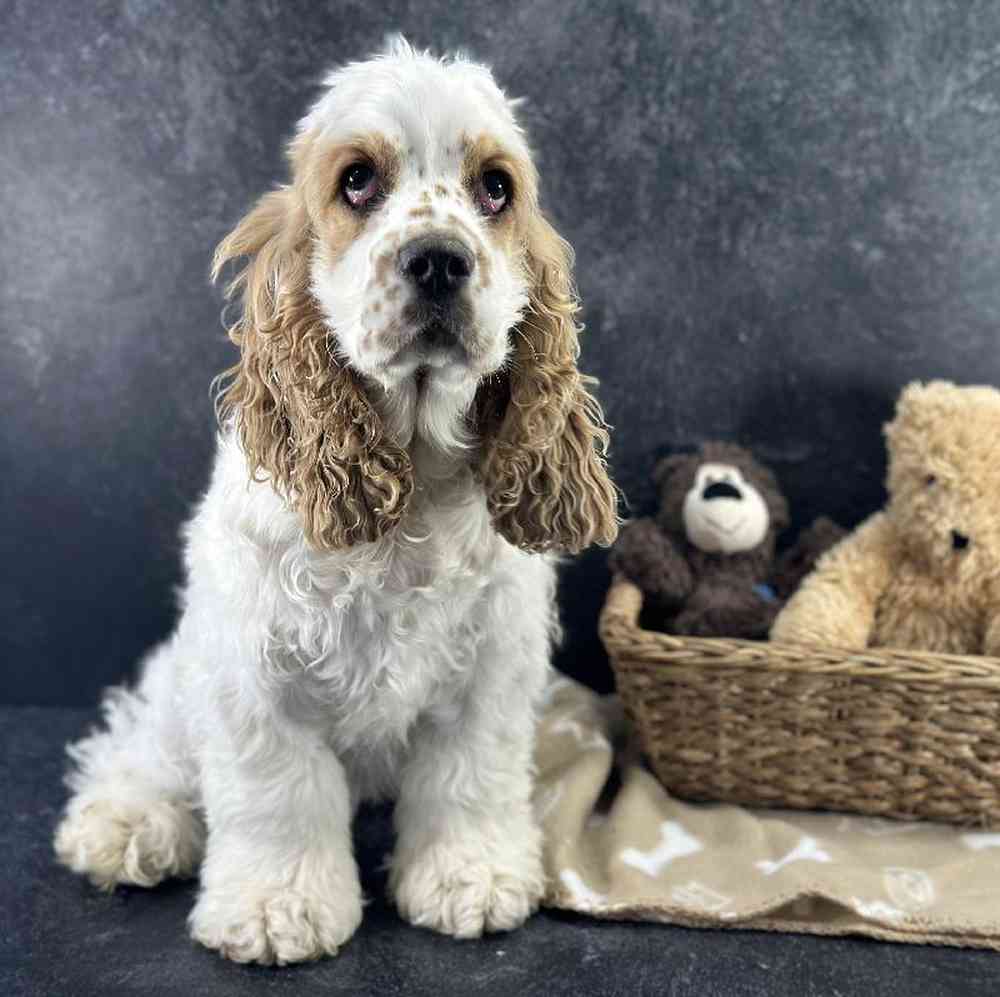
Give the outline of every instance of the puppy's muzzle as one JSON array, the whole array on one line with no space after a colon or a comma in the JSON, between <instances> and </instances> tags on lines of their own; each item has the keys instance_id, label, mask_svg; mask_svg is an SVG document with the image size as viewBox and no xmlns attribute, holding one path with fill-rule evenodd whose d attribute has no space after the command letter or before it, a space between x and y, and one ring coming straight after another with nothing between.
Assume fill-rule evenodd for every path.
<instances>
[{"instance_id":1,"label":"puppy's muzzle","mask_svg":"<svg viewBox=\"0 0 1000 997\"><path fill-rule=\"evenodd\" d=\"M426 301L442 305L453 298L467 283L475 268L475 257L469 248L459 239L436 236L426 236L407 243L399 250L398 259L400 271Z\"/></svg>"}]
</instances>

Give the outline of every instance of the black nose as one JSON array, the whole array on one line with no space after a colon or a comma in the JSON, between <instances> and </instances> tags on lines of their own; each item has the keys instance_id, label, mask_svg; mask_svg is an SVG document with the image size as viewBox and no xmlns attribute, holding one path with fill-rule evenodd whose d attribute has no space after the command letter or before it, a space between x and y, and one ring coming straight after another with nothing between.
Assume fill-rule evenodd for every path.
<instances>
[{"instance_id":1,"label":"black nose","mask_svg":"<svg viewBox=\"0 0 1000 997\"><path fill-rule=\"evenodd\" d=\"M953 549L958 550L963 550L967 548L970 542L970 537L952 529L951 536Z\"/></svg>"},{"instance_id":2,"label":"black nose","mask_svg":"<svg viewBox=\"0 0 1000 997\"><path fill-rule=\"evenodd\" d=\"M442 239L438 237L426 237L406 244L399 252L399 268L416 287L422 295L432 300L439 300L454 294L467 282L475 267L475 258L469 249L457 239Z\"/></svg>"},{"instance_id":3,"label":"black nose","mask_svg":"<svg viewBox=\"0 0 1000 997\"><path fill-rule=\"evenodd\" d=\"M705 500L710 500L718 498L729 498L742 499L742 493L733 485L727 482L716 482L711 484L703 490L702 497Z\"/></svg>"}]
</instances>

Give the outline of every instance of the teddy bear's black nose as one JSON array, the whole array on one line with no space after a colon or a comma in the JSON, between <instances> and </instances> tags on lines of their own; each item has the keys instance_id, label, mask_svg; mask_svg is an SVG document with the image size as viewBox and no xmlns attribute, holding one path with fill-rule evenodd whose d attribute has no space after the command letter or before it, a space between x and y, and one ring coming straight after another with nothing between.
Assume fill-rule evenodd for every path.
<instances>
[{"instance_id":1,"label":"teddy bear's black nose","mask_svg":"<svg viewBox=\"0 0 1000 997\"><path fill-rule=\"evenodd\" d=\"M729 498L742 499L742 493L733 485L727 482L714 482L704 489L701 497L705 500L709 500L719 498Z\"/></svg>"},{"instance_id":2,"label":"teddy bear's black nose","mask_svg":"<svg viewBox=\"0 0 1000 997\"><path fill-rule=\"evenodd\" d=\"M956 530L952 530L951 535L952 545L954 550L963 550L967 548L970 542L970 538L966 535Z\"/></svg>"}]
</instances>

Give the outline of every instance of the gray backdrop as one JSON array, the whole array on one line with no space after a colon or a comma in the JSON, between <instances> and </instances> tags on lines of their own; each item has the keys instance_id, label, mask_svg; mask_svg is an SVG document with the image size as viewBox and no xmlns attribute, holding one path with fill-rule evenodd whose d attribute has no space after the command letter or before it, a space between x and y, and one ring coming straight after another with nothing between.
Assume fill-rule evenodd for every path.
<instances>
[{"instance_id":1,"label":"gray backdrop","mask_svg":"<svg viewBox=\"0 0 1000 997\"><path fill-rule=\"evenodd\" d=\"M170 628L179 567L177 528L206 482L213 437L209 379L233 358L220 324L220 295L206 280L211 249L257 195L283 177L282 145L324 67L371 52L390 29L442 50L462 45L491 64L509 92L527 97L526 116L541 163L544 201L576 251L588 330L582 363L599 377L614 436L616 477L639 512L651 498L647 473L658 452L720 436L749 443L779 471L799 522L825 510L851 525L881 502L882 448L879 429L901 384L917 376L1000 381L996 326L1000 300L1000 5L993 0L683 0L655 3L520 2L461 6L450 0L313 3L0 1L0 702L89 703ZM570 632L562 666L602 687L609 681L593 624L608 577L599 551L566 568L563 598Z\"/></svg>"}]
</instances>

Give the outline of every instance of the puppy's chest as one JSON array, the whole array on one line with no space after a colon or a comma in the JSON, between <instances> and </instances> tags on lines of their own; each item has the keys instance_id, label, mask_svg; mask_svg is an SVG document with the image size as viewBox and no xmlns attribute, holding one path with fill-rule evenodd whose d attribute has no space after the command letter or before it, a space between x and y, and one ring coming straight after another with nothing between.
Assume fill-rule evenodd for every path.
<instances>
[{"instance_id":1,"label":"puppy's chest","mask_svg":"<svg viewBox=\"0 0 1000 997\"><path fill-rule=\"evenodd\" d=\"M905 566L898 572L892 584L878 603L872 644L876 646L906 647L942 653L981 654L984 637L984 620L981 594L977 587L957 580L936 584L925 576Z\"/></svg>"},{"instance_id":2,"label":"puppy's chest","mask_svg":"<svg viewBox=\"0 0 1000 997\"><path fill-rule=\"evenodd\" d=\"M494 571L474 552L464 552L435 532L425 532L393 545L372 559L314 559L286 580L289 597L280 639L285 643L299 672L298 688L314 709L321 710L342 750L354 741L403 740L418 717L433 704L442 705L460 695L475 666L477 650L487 634L495 586Z\"/></svg>"}]
</instances>

